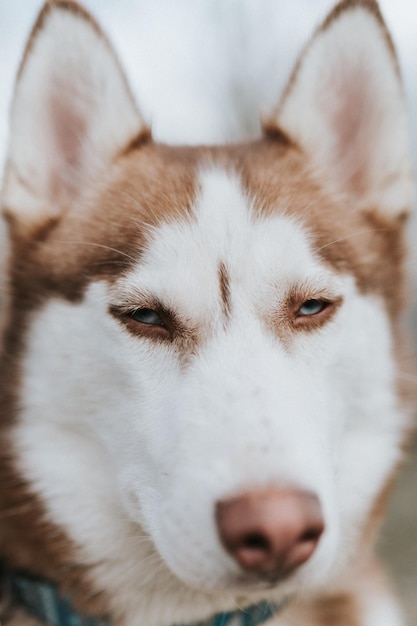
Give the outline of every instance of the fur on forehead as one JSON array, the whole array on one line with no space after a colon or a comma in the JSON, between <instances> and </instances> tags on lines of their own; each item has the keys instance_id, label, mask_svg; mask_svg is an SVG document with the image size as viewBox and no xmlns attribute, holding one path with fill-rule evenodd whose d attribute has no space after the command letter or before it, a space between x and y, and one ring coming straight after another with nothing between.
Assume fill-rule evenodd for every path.
<instances>
[{"instance_id":1,"label":"fur on forehead","mask_svg":"<svg viewBox=\"0 0 417 626\"><path fill-rule=\"evenodd\" d=\"M27 289L40 295L51 290L73 298L80 295L86 283L96 276L116 276L137 259L151 229L168 219L188 219L198 191L196 168L212 163L236 173L257 212L283 212L295 216L309 230L316 253L338 270L354 274L361 289L380 293L398 308L403 252L401 220L410 205L410 172L403 97L393 49L375 1L343 0L308 45L266 133L267 137L254 143L220 148L170 148L151 143L111 47L93 19L73 1L57 0L47 3L30 40L16 88L11 121L12 132L3 196L4 209L15 234L15 276L26 282ZM374 75L380 76L371 92L368 82ZM356 32L353 43L348 33ZM354 109L358 115L344 115Z\"/></svg>"},{"instance_id":2,"label":"fur on forehead","mask_svg":"<svg viewBox=\"0 0 417 626\"><path fill-rule=\"evenodd\" d=\"M166 222L194 220L194 210L201 190L200 176L202 170L221 169L233 180L237 180L253 209L253 216L261 218L285 215L296 221L308 235L313 251L321 259L339 272L353 274L362 290L380 293L398 311L401 298L403 245L401 223L393 225L375 211L363 212L351 211L344 198L331 192L309 172L309 162L305 155L295 147L269 138L258 142L225 148L173 148L150 143L123 155L112 167L104 184L94 190L88 198L63 216L41 241L28 246L26 241L16 243L15 276L25 294L36 293L36 301L53 292L73 299L82 295L85 286L92 280L102 277L113 280L137 263L150 238L158 237L158 227ZM218 186L218 201L214 196L211 209L214 220L217 211L227 210L222 199L223 188Z\"/></svg>"}]
</instances>

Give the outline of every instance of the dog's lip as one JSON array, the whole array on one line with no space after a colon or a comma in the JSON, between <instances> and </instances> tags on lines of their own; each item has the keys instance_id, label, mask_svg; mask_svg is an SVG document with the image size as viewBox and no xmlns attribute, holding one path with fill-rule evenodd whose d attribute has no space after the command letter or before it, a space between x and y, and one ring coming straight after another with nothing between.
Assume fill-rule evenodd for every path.
<instances>
[{"instance_id":1,"label":"dog's lip","mask_svg":"<svg viewBox=\"0 0 417 626\"><path fill-rule=\"evenodd\" d=\"M277 590L280 584L286 579L282 577L275 577L270 575L256 576L252 576L245 574L247 575L238 575L229 580L229 586L250 592L273 590Z\"/></svg>"},{"instance_id":2,"label":"dog's lip","mask_svg":"<svg viewBox=\"0 0 417 626\"><path fill-rule=\"evenodd\" d=\"M258 589L276 589L281 584L288 580L295 568L293 568L283 573L269 572L265 572L261 574L256 574L246 573L235 576L234 580L239 584Z\"/></svg>"},{"instance_id":3,"label":"dog's lip","mask_svg":"<svg viewBox=\"0 0 417 626\"><path fill-rule=\"evenodd\" d=\"M288 606L296 596L296 592L288 592L283 594L280 598L276 599L276 598L273 599L263 598L264 601L270 602L270 603L275 609L278 614L282 610ZM254 599L247 595L244 594L240 595L236 595L235 600L238 606L244 607L254 603Z\"/></svg>"}]
</instances>

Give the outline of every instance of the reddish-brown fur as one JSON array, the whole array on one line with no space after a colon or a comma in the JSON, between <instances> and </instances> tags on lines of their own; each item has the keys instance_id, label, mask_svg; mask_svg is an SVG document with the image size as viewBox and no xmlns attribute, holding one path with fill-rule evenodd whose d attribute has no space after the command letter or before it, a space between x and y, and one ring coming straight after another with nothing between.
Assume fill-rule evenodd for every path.
<instances>
[{"instance_id":1,"label":"reddish-brown fur","mask_svg":"<svg viewBox=\"0 0 417 626\"><path fill-rule=\"evenodd\" d=\"M12 243L10 288L12 301L10 318L1 359L2 378L0 435L2 444L0 455L0 558L13 568L21 568L56 581L71 594L77 607L85 612L104 616L108 610L106 598L93 588L88 571L75 559L76 549L60 529L50 523L44 506L30 486L22 480L14 463L13 446L13 428L19 408L20 358L25 349L26 331L35 311L52 296L75 302L82 299L85 288L93 280L101 278L111 281L137 262L147 241L147 226L156 226L166 220L193 220L191 210L197 194L196 173L199 166L219 165L238 174L245 190L260 217L280 213L294 217L309 231L317 255L338 272L353 274L361 292L379 295L389 314L396 336L400 337L404 299L403 270L404 256L403 217L391 220L381 217L376 207L370 206L366 212L356 212L345 198L334 197L327 192L325 184L310 173L308 157L280 129L269 123L264 138L253 143L224 147L175 148L153 144L147 131L134 138L110 167L105 182L93 189L71 210L56 221L43 223L35 235L29 239L4 206L4 212L9 221ZM298 612L313 626L358 626L357 610L352 596L343 595L312 602ZM58 4L85 17L96 27L95 23L75 2L60 0L46 4L32 34L25 56L29 53L51 7ZM370 1L345 0L333 12L322 28L327 28L340 12L356 4L366 7L380 17L376 4ZM219 266L219 281L225 316L230 309L227 267ZM379 519L379 508L386 491L385 486L371 513L369 524L373 529ZM299 623L295 608L294 625Z\"/></svg>"},{"instance_id":2,"label":"reddish-brown fur","mask_svg":"<svg viewBox=\"0 0 417 626\"><path fill-rule=\"evenodd\" d=\"M19 361L25 342L25 329L36 309L47 299L54 296L74 301L82 298L84 288L94 279L104 278L110 281L136 263L146 242L146 225L154 226L166 219L192 220L190 210L196 194L195 173L198 164L219 164L238 173L260 216L278 213L294 216L310 231L318 255L338 271L352 273L362 291L381 295L395 324L401 310L402 294L401 265L403 260L401 223L383 223L371 212L367 215L348 210L344 203L327 196L323 186L308 173L308 162L300 151L280 142L267 138L255 143L225 148L173 148L146 143L118 159L108 176L106 185L51 227L38 239L28 241L12 235L12 313L2 360L2 371L7 373L2 392L2 441L7 443L0 458L2 482L0 494L0 535L2 539L2 556L12 567L21 567L59 581L73 596L84 610L106 612L105 601L96 595L96 590L88 591L88 573L74 559L74 548L60 530L51 525L40 501L22 481L13 465L12 441L8 441L18 405ZM224 301L227 307L227 276L223 267L219 275ZM366 258L360 253L367 250Z\"/></svg>"}]
</instances>

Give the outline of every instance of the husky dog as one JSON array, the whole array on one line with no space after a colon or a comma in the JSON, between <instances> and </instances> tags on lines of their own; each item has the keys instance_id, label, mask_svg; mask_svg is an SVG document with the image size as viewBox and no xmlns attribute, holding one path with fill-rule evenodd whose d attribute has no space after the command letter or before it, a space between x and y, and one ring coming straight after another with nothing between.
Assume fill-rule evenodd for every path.
<instances>
[{"instance_id":1,"label":"husky dog","mask_svg":"<svg viewBox=\"0 0 417 626\"><path fill-rule=\"evenodd\" d=\"M176 624L256 624L267 618L279 626L399 626L403 621L373 551L385 499L411 427L411 400L403 382L409 341L405 332L404 228L411 208L413 191L403 92L393 45L375 0L343 0L332 11L303 52L279 103L264 123L262 136L251 142L220 146L175 147L154 143L108 41L92 17L74 0L49 0L42 11L29 40L16 84L2 202L10 246L1 370L0 537L4 623L27 625L36 621L54 625L103 623L126 626L172 626Z\"/></svg>"}]
</instances>

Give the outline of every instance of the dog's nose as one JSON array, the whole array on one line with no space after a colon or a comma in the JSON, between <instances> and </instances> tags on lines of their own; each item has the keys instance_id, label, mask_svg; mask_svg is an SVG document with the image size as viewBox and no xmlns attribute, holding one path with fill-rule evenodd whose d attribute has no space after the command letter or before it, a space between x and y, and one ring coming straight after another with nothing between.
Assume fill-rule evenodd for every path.
<instances>
[{"instance_id":1,"label":"dog's nose","mask_svg":"<svg viewBox=\"0 0 417 626\"><path fill-rule=\"evenodd\" d=\"M282 578L309 559L315 550L324 529L324 523L320 503L317 497L310 492L291 489L282 490L268 489L249 492L240 496L218 502L216 506L216 520L220 539L225 548L244 570L258 574L271 576L275 579Z\"/></svg>"}]
</instances>

